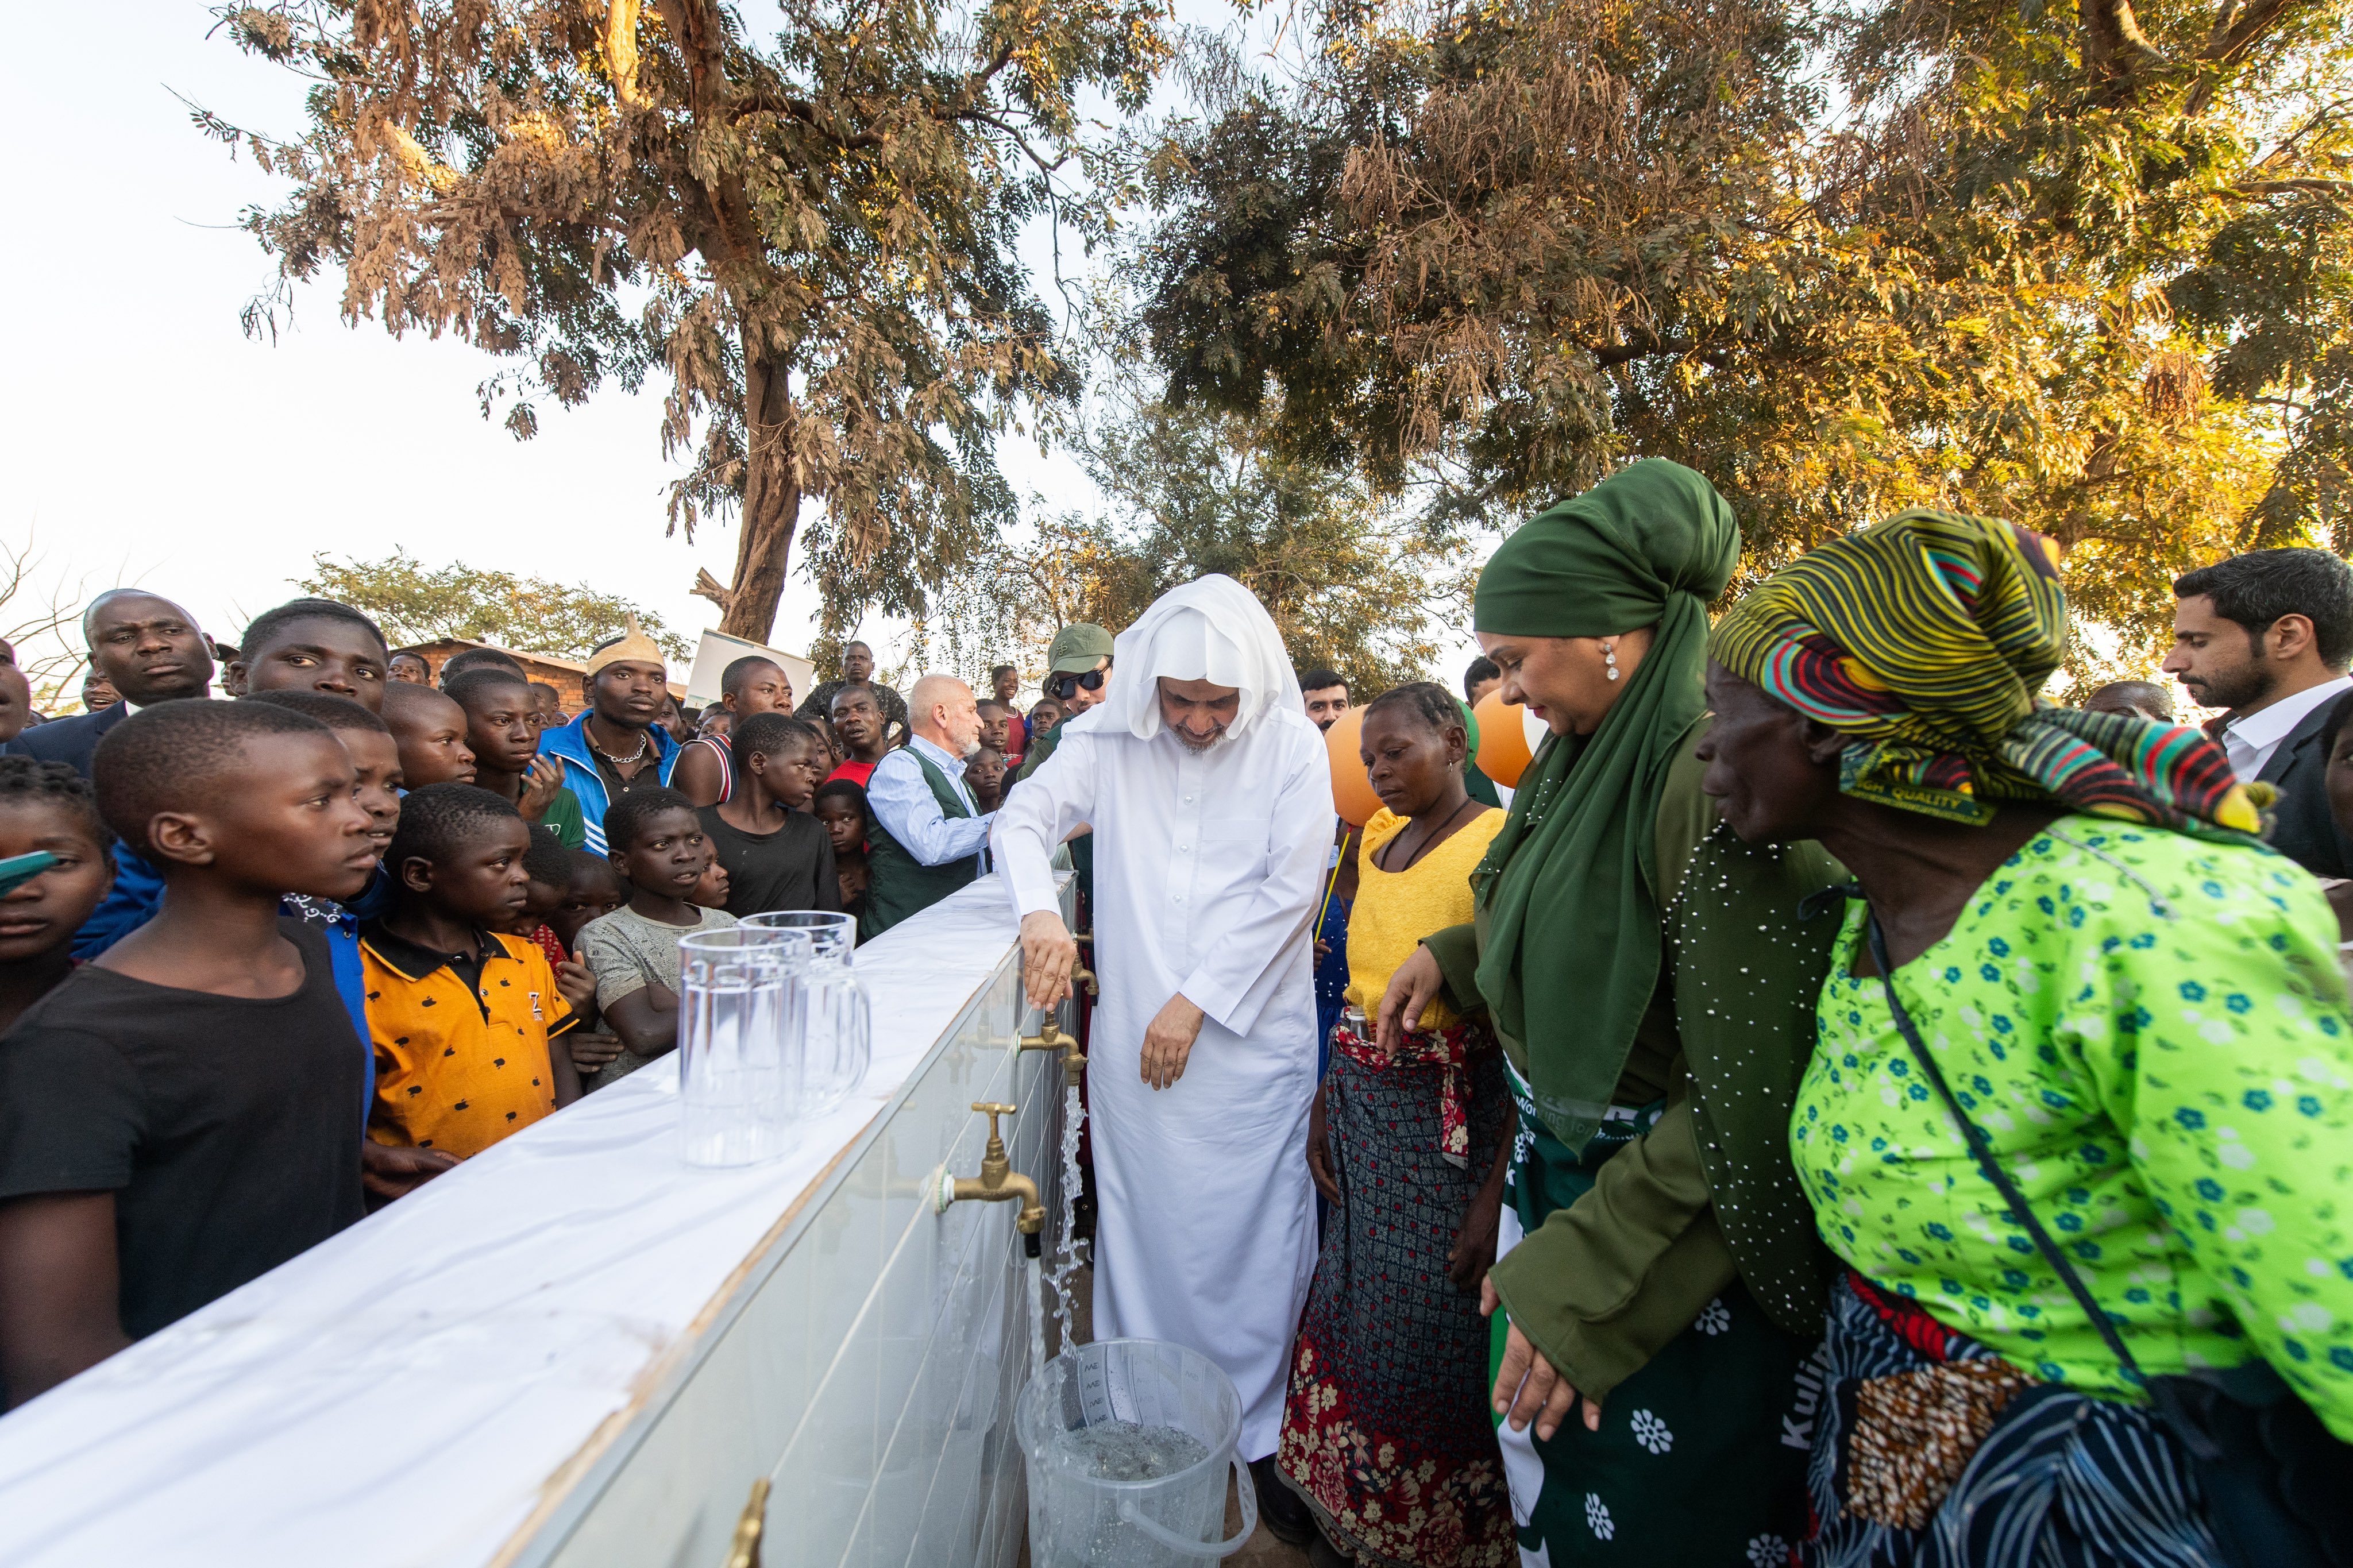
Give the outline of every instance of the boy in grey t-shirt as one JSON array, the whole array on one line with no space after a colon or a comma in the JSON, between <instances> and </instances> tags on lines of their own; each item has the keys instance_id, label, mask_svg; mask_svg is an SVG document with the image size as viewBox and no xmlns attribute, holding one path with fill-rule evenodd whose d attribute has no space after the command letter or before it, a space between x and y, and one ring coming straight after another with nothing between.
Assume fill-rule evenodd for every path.
<instances>
[{"instance_id":1,"label":"boy in grey t-shirt","mask_svg":"<svg viewBox=\"0 0 2353 1568\"><path fill-rule=\"evenodd\" d=\"M703 931L732 927L737 920L721 910L702 908L688 901L714 855L691 802L673 789L639 787L621 797L606 813L604 823L610 859L631 889L627 904L583 927L577 941L577 955L596 975L598 1009L624 1047L619 1055L584 1084L593 1089L613 1082L675 1048L681 968L679 939Z\"/></svg>"}]
</instances>

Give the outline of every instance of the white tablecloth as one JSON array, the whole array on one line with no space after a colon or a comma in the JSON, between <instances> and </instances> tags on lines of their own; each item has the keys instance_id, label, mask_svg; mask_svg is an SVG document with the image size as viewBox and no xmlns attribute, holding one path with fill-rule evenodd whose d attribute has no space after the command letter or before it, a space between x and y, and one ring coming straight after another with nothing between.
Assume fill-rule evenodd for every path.
<instances>
[{"instance_id":1,"label":"white tablecloth","mask_svg":"<svg viewBox=\"0 0 2353 1568\"><path fill-rule=\"evenodd\" d=\"M531 1512L547 1482L630 1397L777 1220L886 1104L1006 956L1016 931L994 877L860 949L855 966L874 997L874 1060L860 1096L811 1130L797 1153L759 1167L712 1172L687 1167L677 1155L675 1059L665 1059L507 1140L353 1227L0 1420L0 1563L14 1568L202 1564L434 1567L486 1563Z\"/></svg>"}]
</instances>

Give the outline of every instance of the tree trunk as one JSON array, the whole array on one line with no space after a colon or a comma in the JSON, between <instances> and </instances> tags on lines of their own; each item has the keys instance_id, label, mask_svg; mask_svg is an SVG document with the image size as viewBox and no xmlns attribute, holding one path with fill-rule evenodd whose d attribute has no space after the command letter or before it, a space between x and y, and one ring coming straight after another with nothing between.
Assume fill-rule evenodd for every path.
<instances>
[{"instance_id":1,"label":"tree trunk","mask_svg":"<svg viewBox=\"0 0 2353 1568\"><path fill-rule=\"evenodd\" d=\"M731 588L705 595L725 604L720 631L765 644L772 633L797 523L802 488L794 460L788 365L763 348L755 324L739 317L739 335L744 350L746 456L738 555ZM766 276L759 231L741 177L725 173L702 184L707 224L692 241L742 312ZM688 69L688 107L698 129L721 122L728 112L733 90L726 76L727 31L717 0L657 0L658 10Z\"/></svg>"},{"instance_id":2,"label":"tree trunk","mask_svg":"<svg viewBox=\"0 0 2353 1568\"><path fill-rule=\"evenodd\" d=\"M787 365L776 360L746 356L745 400L747 457L738 551L730 599L719 628L723 633L764 644L769 642L786 576L790 549L796 534L802 491L793 456Z\"/></svg>"}]
</instances>

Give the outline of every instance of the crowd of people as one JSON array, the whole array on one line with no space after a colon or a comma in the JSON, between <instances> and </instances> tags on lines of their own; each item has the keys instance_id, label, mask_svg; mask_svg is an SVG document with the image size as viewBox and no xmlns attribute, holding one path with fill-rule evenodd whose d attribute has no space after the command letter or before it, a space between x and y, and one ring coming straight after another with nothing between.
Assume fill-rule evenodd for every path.
<instances>
[{"instance_id":1,"label":"crowd of people","mask_svg":"<svg viewBox=\"0 0 2353 1568\"><path fill-rule=\"evenodd\" d=\"M395 650L365 613L330 599L300 598L259 615L228 646L159 594L116 590L87 605L85 712L52 721L36 713L13 650L0 643L0 1394L16 1405L287 1259L470 1156L671 1051L678 1041L681 937L770 910L849 910L869 936L972 879L1004 769L1056 706L1013 711L1018 672L1003 669L985 707L959 681L926 676L904 697L874 679L871 648L849 645L842 675L799 702L774 660L738 659L707 712L681 710L660 647L634 626L594 649L577 692L560 692L501 649Z\"/></svg>"},{"instance_id":2,"label":"crowd of people","mask_svg":"<svg viewBox=\"0 0 2353 1568\"><path fill-rule=\"evenodd\" d=\"M886 686L862 643L811 693L764 657L736 660L708 710L682 709L659 647L633 626L593 650L577 692L557 690L497 648L395 649L362 611L318 597L272 607L223 645L168 598L121 589L87 606L85 713L43 721L5 646L0 655L0 1393L20 1404L676 1047L681 937L776 910L850 910L863 942L993 873L1018 917L1029 1000L1060 1004L1082 962L1050 868L1068 847L1103 988L1089 1025L1094 1333L1191 1344L1233 1378L1264 1519L1323 1565L1668 1564L2317 1565L2353 1550L2353 1229L2341 1192L2353 1146L2353 571L2324 550L2260 550L2180 576L2164 668L2214 721L2181 726L2165 684L2119 681L2065 709L2039 696L2067 652L2067 608L2053 546L2005 522L1914 510L1805 554L1711 620L1741 550L1733 510L1699 474L1650 459L1521 526L1482 572L1473 614L1482 652L1461 681L1359 693L1333 668L1293 669L1264 606L1222 576L1173 589L1127 628L1061 627L1027 710L1018 668ZM1508 784L1480 771L1480 702L1498 693L1548 733ZM1376 814L1339 819L1325 733L1352 710Z\"/></svg>"}]
</instances>

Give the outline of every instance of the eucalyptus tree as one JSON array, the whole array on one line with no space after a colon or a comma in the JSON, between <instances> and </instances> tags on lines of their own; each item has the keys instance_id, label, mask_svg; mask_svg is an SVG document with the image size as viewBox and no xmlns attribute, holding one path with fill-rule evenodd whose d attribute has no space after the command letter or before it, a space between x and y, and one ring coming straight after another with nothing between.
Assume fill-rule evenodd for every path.
<instances>
[{"instance_id":1,"label":"eucalyptus tree","mask_svg":"<svg viewBox=\"0 0 2353 1568\"><path fill-rule=\"evenodd\" d=\"M237 45L311 77L306 130L280 139L198 111L199 123L288 181L287 196L244 220L278 262L280 288L248 309L248 330L274 331L296 282L340 269L343 316L402 332L451 333L512 362L482 384L483 409L527 438L548 404L575 405L605 384L664 385L660 442L687 469L670 488L668 523L689 531L722 514L741 521L733 581L702 583L730 634L766 640L808 498L824 503L803 544L833 617L853 624L862 605L919 615L930 583L970 558L1012 510L993 455L997 435L1074 396L1078 376L1016 246L1031 220L1050 220L1073 247L1101 240L1120 186L1091 167L1108 141L1081 112L1090 93L1124 113L1141 108L1166 53L1161 0L795 0L761 31L748 8L710 0L282 0L218 13Z\"/></svg>"}]
</instances>

